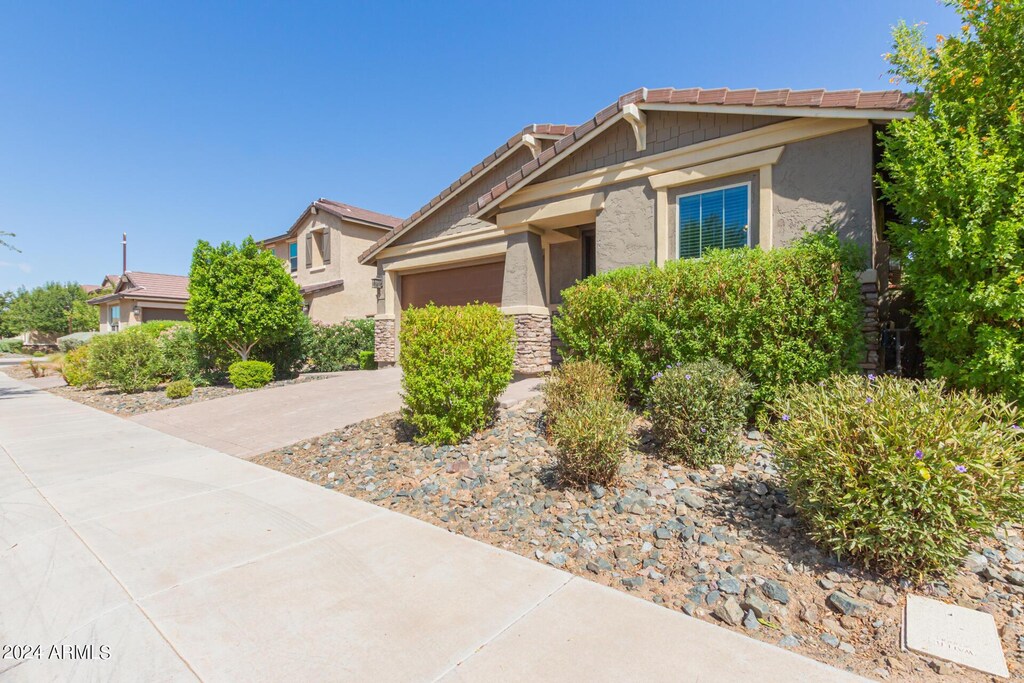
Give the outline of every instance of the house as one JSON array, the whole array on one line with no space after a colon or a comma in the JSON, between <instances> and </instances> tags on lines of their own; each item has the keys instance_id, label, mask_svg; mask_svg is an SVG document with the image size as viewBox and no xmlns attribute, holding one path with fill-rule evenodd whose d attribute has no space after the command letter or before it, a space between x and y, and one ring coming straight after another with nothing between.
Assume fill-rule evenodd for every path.
<instances>
[{"instance_id":1,"label":"house","mask_svg":"<svg viewBox=\"0 0 1024 683\"><path fill-rule=\"evenodd\" d=\"M376 313L376 293L372 282L376 274L376 267L358 262L358 255L383 235L402 223L400 218L321 198L312 202L284 234L262 240L262 245L273 251L291 273L304 297L306 312L312 320L334 324L347 319L369 317Z\"/></svg>"},{"instance_id":2,"label":"house","mask_svg":"<svg viewBox=\"0 0 1024 683\"><path fill-rule=\"evenodd\" d=\"M553 347L550 320L561 302L561 291L587 275L625 266L696 257L708 246L770 248L786 245L831 216L841 237L864 246L865 262L861 279L866 308L876 316L867 326L877 328L877 284L885 278L888 251L881 235L883 210L873 178L878 154L876 133L892 119L910 116L910 99L899 91L641 89L625 94L578 127L531 126L507 142L361 254L360 263L376 264L382 288L376 318L376 354L379 364L393 364L397 357L397 335L403 308L428 302L456 305L477 300L497 304L514 319L518 340L516 371L529 375L550 369ZM872 345L865 367L877 360L877 345Z\"/></svg>"},{"instance_id":3,"label":"house","mask_svg":"<svg viewBox=\"0 0 1024 683\"><path fill-rule=\"evenodd\" d=\"M175 275L128 271L119 277L107 276L104 281L105 286L115 278L117 283L113 293L89 299L88 304L100 306L100 332L110 332L153 320L186 320L185 307L188 300L188 277Z\"/></svg>"}]
</instances>

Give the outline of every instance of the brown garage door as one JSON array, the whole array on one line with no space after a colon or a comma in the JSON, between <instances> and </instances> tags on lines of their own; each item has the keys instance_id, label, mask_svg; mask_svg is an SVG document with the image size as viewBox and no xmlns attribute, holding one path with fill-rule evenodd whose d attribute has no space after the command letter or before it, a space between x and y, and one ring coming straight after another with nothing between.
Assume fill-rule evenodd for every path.
<instances>
[{"instance_id":1,"label":"brown garage door","mask_svg":"<svg viewBox=\"0 0 1024 683\"><path fill-rule=\"evenodd\" d=\"M443 306L463 305L477 301L497 305L501 305L504 262L499 262L440 270L401 276L401 300L403 309L412 306L422 306L430 302Z\"/></svg>"},{"instance_id":2,"label":"brown garage door","mask_svg":"<svg viewBox=\"0 0 1024 683\"><path fill-rule=\"evenodd\" d=\"M186 321L187 319L184 310L146 307L142 307L142 321L145 322L160 320L179 321Z\"/></svg>"}]
</instances>

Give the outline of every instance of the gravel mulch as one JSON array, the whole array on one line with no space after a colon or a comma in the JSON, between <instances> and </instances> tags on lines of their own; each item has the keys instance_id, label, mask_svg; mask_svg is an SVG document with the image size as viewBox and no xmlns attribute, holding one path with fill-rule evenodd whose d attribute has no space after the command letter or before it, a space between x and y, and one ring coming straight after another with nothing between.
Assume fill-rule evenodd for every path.
<instances>
[{"instance_id":1,"label":"gravel mulch","mask_svg":"<svg viewBox=\"0 0 1024 683\"><path fill-rule=\"evenodd\" d=\"M999 627L1012 676L1021 676L1024 666L1024 544L1019 527L1004 529L978 547L953 581L919 586L890 582L835 560L815 548L803 533L777 477L768 444L754 431L744 440L745 462L698 471L667 464L653 456L654 444L640 432L641 444L623 467L618 485L579 491L560 486L553 449L543 437L542 399L535 399L500 414L493 427L457 447L416 446L397 413L374 419L257 457L255 462L520 554L827 663L878 680L928 680L951 675L966 681L989 681L989 676L900 650L903 597L909 590L991 613Z\"/></svg>"},{"instance_id":2,"label":"gravel mulch","mask_svg":"<svg viewBox=\"0 0 1024 683\"><path fill-rule=\"evenodd\" d=\"M221 385L196 387L192 395L179 399L170 399L166 397L163 385L155 389L132 394L124 394L105 386L91 388L63 386L46 389L59 396L120 416L130 416L248 392L258 391L293 384L319 380L324 378L315 376L309 377L301 376L295 379L276 381L258 389L237 389L229 385ZM16 379L28 379L33 376L27 366L7 366L1 370ZM56 373L47 371L47 376Z\"/></svg>"}]
</instances>

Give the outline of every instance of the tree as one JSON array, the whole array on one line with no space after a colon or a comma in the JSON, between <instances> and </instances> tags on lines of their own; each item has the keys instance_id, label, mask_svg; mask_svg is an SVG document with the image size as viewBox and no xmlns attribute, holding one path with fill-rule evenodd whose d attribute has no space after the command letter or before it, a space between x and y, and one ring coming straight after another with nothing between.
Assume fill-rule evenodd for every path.
<instances>
[{"instance_id":1,"label":"tree","mask_svg":"<svg viewBox=\"0 0 1024 683\"><path fill-rule=\"evenodd\" d=\"M272 252L262 249L249 236L238 246L227 241L216 248L201 239L194 250L189 283L189 301L185 309L198 337L205 342L224 343L245 361L257 342L272 343L284 340L296 330L303 315L303 299L297 286Z\"/></svg>"},{"instance_id":2,"label":"tree","mask_svg":"<svg viewBox=\"0 0 1024 683\"><path fill-rule=\"evenodd\" d=\"M58 334L66 334L74 332L99 330L99 314L97 308L86 303L87 296L78 283L71 282L65 283L49 282L44 285L30 290L20 289L4 314L3 319L4 326L11 332L18 333L29 331Z\"/></svg>"},{"instance_id":3,"label":"tree","mask_svg":"<svg viewBox=\"0 0 1024 683\"><path fill-rule=\"evenodd\" d=\"M17 237L14 233L4 231L0 231L0 246L20 253L20 250L2 238L9 237Z\"/></svg>"},{"instance_id":4,"label":"tree","mask_svg":"<svg viewBox=\"0 0 1024 683\"><path fill-rule=\"evenodd\" d=\"M0 339L10 337L18 333L10 327L9 312L11 306L17 295L14 291L8 290L0 293Z\"/></svg>"},{"instance_id":5,"label":"tree","mask_svg":"<svg viewBox=\"0 0 1024 683\"><path fill-rule=\"evenodd\" d=\"M894 122L882 138L884 149L880 182L885 195L897 212L898 221L889 226L894 245L903 259L905 283L920 304L916 317L929 374L948 378L955 385L1005 393L1017 400L1024 399L1024 115L1024 3L1011 1L950 0L964 23L957 36L938 36L934 47L926 47L922 27L902 24L894 29L894 52L888 56L894 80L915 87L914 118Z\"/></svg>"}]
</instances>

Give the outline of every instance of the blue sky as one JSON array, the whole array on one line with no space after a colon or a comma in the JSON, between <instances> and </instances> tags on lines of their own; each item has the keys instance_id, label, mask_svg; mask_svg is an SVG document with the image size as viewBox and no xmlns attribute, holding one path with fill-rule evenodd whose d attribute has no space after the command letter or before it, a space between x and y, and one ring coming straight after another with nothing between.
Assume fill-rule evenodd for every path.
<instances>
[{"instance_id":1,"label":"blue sky","mask_svg":"<svg viewBox=\"0 0 1024 683\"><path fill-rule=\"evenodd\" d=\"M927 34L948 33L960 24L952 11L934 0L664 2L416 3L0 2L0 230L15 232L20 254L0 249L0 290L56 279L98 283L103 274L120 272L120 234L129 234L129 270L186 273L196 239L217 242L278 234L288 227L311 200L321 196L400 216L411 213L524 125L534 122L577 123L637 86L889 88L882 54L889 48L889 27L900 19L928 22Z\"/></svg>"}]
</instances>

